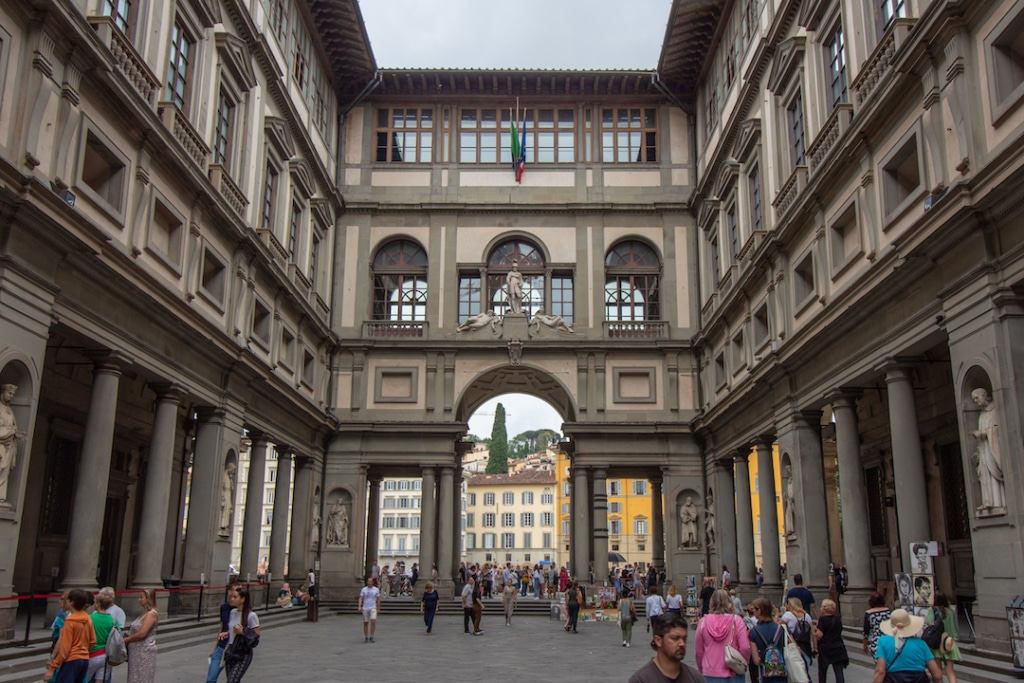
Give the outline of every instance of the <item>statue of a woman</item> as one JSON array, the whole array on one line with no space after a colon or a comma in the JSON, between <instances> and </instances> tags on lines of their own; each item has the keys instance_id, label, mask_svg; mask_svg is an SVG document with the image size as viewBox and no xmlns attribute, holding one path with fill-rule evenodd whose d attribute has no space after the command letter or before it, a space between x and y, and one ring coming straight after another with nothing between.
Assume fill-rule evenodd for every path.
<instances>
[{"instance_id":1,"label":"statue of a woman","mask_svg":"<svg viewBox=\"0 0 1024 683\"><path fill-rule=\"evenodd\" d=\"M705 542L706 546L711 547L715 546L716 542L716 528L714 508L714 500L710 489L706 498L705 517Z\"/></svg>"},{"instance_id":2,"label":"statue of a woman","mask_svg":"<svg viewBox=\"0 0 1024 683\"><path fill-rule=\"evenodd\" d=\"M978 419L977 429L971 433L979 441L974 457L980 485L981 497L981 504L976 512L985 514L1005 512L1005 486L1002 466L1003 461L998 434L999 430L999 422L994 403L985 388L979 388L971 391L971 398L981 410Z\"/></svg>"},{"instance_id":3,"label":"statue of a woman","mask_svg":"<svg viewBox=\"0 0 1024 683\"><path fill-rule=\"evenodd\" d=\"M236 463L230 462L226 464L222 475L220 489L220 508L219 527L220 535L230 535L230 523L232 510L234 481L234 476L236 469Z\"/></svg>"}]
</instances>

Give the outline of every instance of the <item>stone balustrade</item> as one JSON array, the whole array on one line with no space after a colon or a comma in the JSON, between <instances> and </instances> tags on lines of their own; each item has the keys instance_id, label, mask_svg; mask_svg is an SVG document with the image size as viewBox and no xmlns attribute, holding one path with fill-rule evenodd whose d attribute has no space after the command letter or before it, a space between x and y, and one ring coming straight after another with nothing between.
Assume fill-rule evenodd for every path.
<instances>
[{"instance_id":1,"label":"stone balustrade","mask_svg":"<svg viewBox=\"0 0 1024 683\"><path fill-rule=\"evenodd\" d=\"M128 39L114 24L110 17L96 16L88 19L89 23L96 31L101 41L110 50L115 70L123 75L135 90L146 102L149 107L153 107L161 83Z\"/></svg>"},{"instance_id":2,"label":"stone balustrade","mask_svg":"<svg viewBox=\"0 0 1024 683\"><path fill-rule=\"evenodd\" d=\"M208 171L211 182L215 188L238 216L244 219L246 210L249 203L243 192L233 180L222 164L211 164Z\"/></svg>"},{"instance_id":3,"label":"stone balustrade","mask_svg":"<svg viewBox=\"0 0 1024 683\"><path fill-rule=\"evenodd\" d=\"M669 337L668 321L657 320L636 321L604 321L605 337L610 338L653 339L665 339Z\"/></svg>"},{"instance_id":4,"label":"stone balustrade","mask_svg":"<svg viewBox=\"0 0 1024 683\"><path fill-rule=\"evenodd\" d=\"M858 108L862 107L875 91L879 84L890 72L895 62L896 54L905 42L916 21L915 19L896 19L890 25L874 50L861 67L850 86L850 90L854 93L855 103Z\"/></svg>"},{"instance_id":5,"label":"stone balustrade","mask_svg":"<svg viewBox=\"0 0 1024 683\"><path fill-rule=\"evenodd\" d=\"M849 126L853 115L853 106L847 103L843 103L836 106L807 150L808 168L809 172L813 174L822 164L836 146Z\"/></svg>"},{"instance_id":6,"label":"stone balustrade","mask_svg":"<svg viewBox=\"0 0 1024 683\"><path fill-rule=\"evenodd\" d=\"M163 123L172 133L181 145L186 153L200 169L205 169L208 155L210 151L200 135L194 128L185 115L176 105L170 102L161 102L158 106L158 113Z\"/></svg>"},{"instance_id":7,"label":"stone balustrade","mask_svg":"<svg viewBox=\"0 0 1024 683\"><path fill-rule=\"evenodd\" d=\"M363 336L374 338L395 338L422 337L426 336L427 323L423 321L366 321L363 325Z\"/></svg>"},{"instance_id":8,"label":"stone balustrade","mask_svg":"<svg viewBox=\"0 0 1024 683\"><path fill-rule=\"evenodd\" d=\"M777 216L781 219L795 203L797 198L807 183L808 173L807 165L800 165L793 169L789 177L782 186L774 199L773 204L777 212Z\"/></svg>"}]
</instances>

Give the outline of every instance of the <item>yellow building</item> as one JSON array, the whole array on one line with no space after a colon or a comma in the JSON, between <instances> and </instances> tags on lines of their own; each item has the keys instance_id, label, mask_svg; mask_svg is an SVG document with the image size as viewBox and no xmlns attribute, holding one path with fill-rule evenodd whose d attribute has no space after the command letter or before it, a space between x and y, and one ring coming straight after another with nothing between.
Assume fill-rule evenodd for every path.
<instances>
[{"instance_id":1,"label":"yellow building","mask_svg":"<svg viewBox=\"0 0 1024 683\"><path fill-rule=\"evenodd\" d=\"M466 563L535 564L544 561L555 562L555 480L553 471L528 470L511 474L487 474L467 475L465 517L465 559Z\"/></svg>"},{"instance_id":2,"label":"yellow building","mask_svg":"<svg viewBox=\"0 0 1024 683\"><path fill-rule=\"evenodd\" d=\"M648 565L652 560L652 503L650 482L645 479L633 479L619 478L609 475L607 482L609 538L609 551L621 554L625 559L625 563ZM557 492L556 499L558 518L557 561L560 566L570 562L571 496L571 487L569 478L570 460L563 452L557 452L556 459Z\"/></svg>"}]
</instances>

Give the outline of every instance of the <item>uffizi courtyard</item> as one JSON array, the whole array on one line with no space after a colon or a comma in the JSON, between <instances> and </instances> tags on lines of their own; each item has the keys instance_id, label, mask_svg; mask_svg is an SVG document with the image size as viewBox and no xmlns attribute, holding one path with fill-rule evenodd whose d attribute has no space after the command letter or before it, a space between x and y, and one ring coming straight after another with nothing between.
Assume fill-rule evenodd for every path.
<instances>
[{"instance_id":1,"label":"uffizi courtyard","mask_svg":"<svg viewBox=\"0 0 1024 683\"><path fill-rule=\"evenodd\" d=\"M681 595L680 617L696 624L706 582L733 590L740 610L761 596L777 608L799 582L813 593L815 627L829 624L822 601L837 600L835 642L847 644L854 683L872 676L861 630L869 603L945 621L957 644L961 679L1003 683L1024 671L1024 351L1024 0L665 0L665 24L620 20L661 48L646 68L504 68L380 66L358 0L40 0L0 3L0 683L39 679L49 662L53 620L64 631L50 667L69 680L73 637L107 634L102 587L112 587L128 630L129 665L115 668L115 681L198 680L221 629L232 634L226 679L241 680L233 626L249 608L232 590L235 623L218 622L229 579L245 584L265 629L247 680L500 680L624 680L652 659L643 608L650 592ZM479 640L460 631L464 587L472 576L492 583ZM383 587L378 638L364 643L357 609L368 577ZM619 594L632 589L640 612L632 649L621 647ZM509 567L522 571L518 616L504 628L500 589ZM425 635L417 608L429 579L442 606L435 634ZM562 612L578 601L571 580L581 583L581 634L563 632ZM80 589L99 599L88 616L59 599ZM306 601L318 604L320 622L304 622ZM555 417L532 423L539 403Z\"/></svg>"}]
</instances>

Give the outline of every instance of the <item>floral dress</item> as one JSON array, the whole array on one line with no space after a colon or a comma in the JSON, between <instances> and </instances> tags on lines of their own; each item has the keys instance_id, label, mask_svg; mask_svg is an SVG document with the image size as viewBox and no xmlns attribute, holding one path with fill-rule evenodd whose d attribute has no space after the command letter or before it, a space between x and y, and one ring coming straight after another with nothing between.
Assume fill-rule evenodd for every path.
<instances>
[{"instance_id":1,"label":"floral dress","mask_svg":"<svg viewBox=\"0 0 1024 683\"><path fill-rule=\"evenodd\" d=\"M128 683L151 683L155 682L157 649L155 637L157 627L155 623L149 633L143 641L128 643ZM140 631L143 625L145 614L136 618L130 625L128 634L133 635Z\"/></svg>"},{"instance_id":2,"label":"floral dress","mask_svg":"<svg viewBox=\"0 0 1024 683\"><path fill-rule=\"evenodd\" d=\"M868 654L874 658L878 640L881 634L880 629L881 623L889 619L891 615L890 609L884 609L877 611L868 611L864 613L863 632L868 645Z\"/></svg>"}]
</instances>

